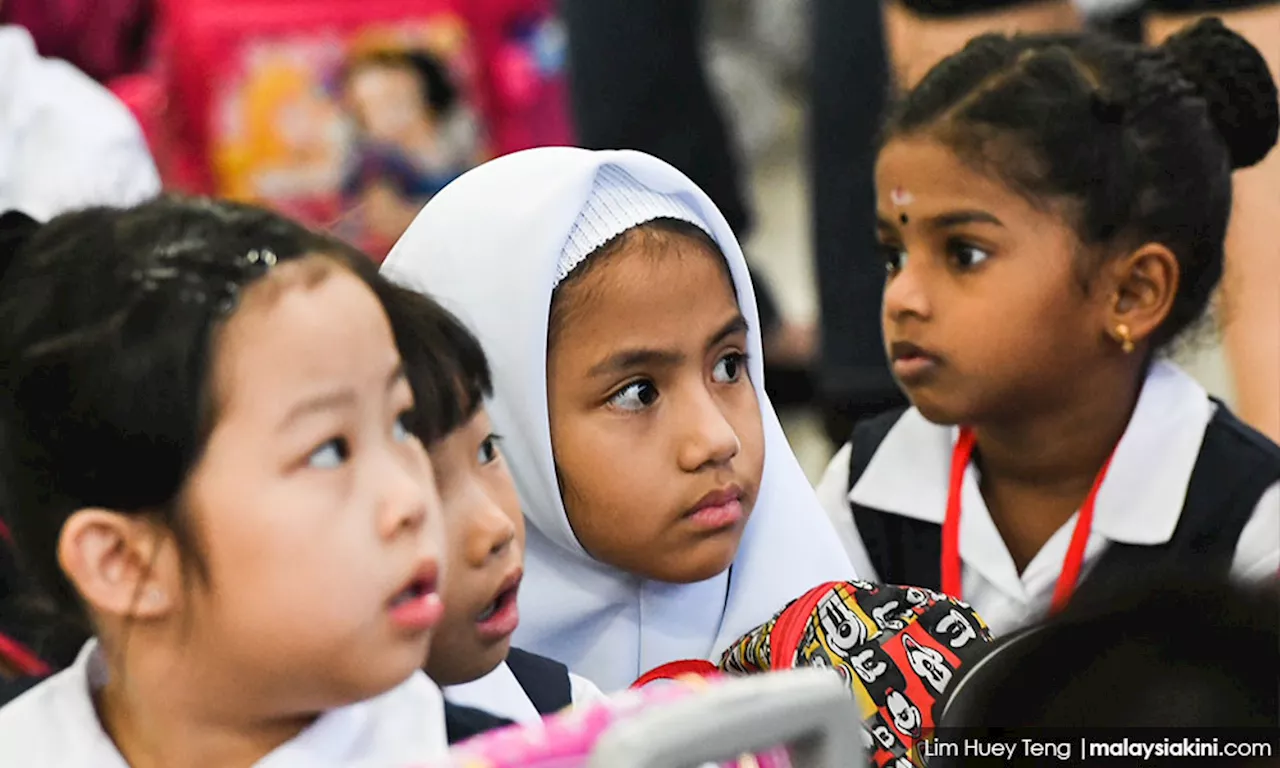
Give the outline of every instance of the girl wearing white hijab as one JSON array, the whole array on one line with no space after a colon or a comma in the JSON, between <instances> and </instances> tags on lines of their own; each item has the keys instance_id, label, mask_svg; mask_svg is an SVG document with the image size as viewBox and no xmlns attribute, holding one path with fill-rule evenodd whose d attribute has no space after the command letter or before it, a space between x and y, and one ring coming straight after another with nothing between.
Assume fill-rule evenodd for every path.
<instances>
[{"instance_id":1,"label":"girl wearing white hijab","mask_svg":"<svg viewBox=\"0 0 1280 768\"><path fill-rule=\"evenodd\" d=\"M675 660L716 658L730 643L810 588L824 581L854 578L854 571L798 465L763 389L761 343L752 288L740 248L717 208L687 177L660 160L637 152L541 148L499 158L464 175L429 202L388 257L383 269L413 287L429 292L470 326L491 358L494 390L490 413L519 492L529 526L517 645L561 661L607 690L619 690L653 667Z\"/></svg>"}]
</instances>

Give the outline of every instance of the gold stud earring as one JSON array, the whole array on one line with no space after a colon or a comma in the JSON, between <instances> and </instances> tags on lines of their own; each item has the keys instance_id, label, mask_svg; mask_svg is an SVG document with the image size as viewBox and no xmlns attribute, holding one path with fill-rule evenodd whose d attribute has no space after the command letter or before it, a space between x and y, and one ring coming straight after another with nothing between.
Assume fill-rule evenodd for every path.
<instances>
[{"instance_id":1,"label":"gold stud earring","mask_svg":"<svg viewBox=\"0 0 1280 768\"><path fill-rule=\"evenodd\" d=\"M1119 338L1122 351L1126 354L1131 354L1134 350L1135 346L1131 336L1131 331L1127 324L1122 324L1116 325L1115 333Z\"/></svg>"}]
</instances>

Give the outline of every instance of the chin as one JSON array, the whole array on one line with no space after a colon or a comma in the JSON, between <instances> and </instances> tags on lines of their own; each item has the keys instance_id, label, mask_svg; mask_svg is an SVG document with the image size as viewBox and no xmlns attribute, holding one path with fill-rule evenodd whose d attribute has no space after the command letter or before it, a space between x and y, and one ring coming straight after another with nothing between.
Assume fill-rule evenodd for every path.
<instances>
[{"instance_id":1,"label":"chin","mask_svg":"<svg viewBox=\"0 0 1280 768\"><path fill-rule=\"evenodd\" d=\"M435 658L430 658L423 669L432 680L442 687L466 684L480 679L491 673L507 658L512 643L509 637L495 644L485 645L474 639L460 640L443 645Z\"/></svg>"},{"instance_id":2,"label":"chin","mask_svg":"<svg viewBox=\"0 0 1280 768\"><path fill-rule=\"evenodd\" d=\"M968 409L959 406L959 404L931 397L923 393L908 393L908 397L911 403L927 421L940 426L953 426L970 422Z\"/></svg>"},{"instance_id":3,"label":"chin","mask_svg":"<svg viewBox=\"0 0 1280 768\"><path fill-rule=\"evenodd\" d=\"M649 574L644 574L649 578L667 583L680 584L696 583L710 579L726 571L732 564L736 556L741 539L741 531L737 530L736 535L724 535L702 543L694 548L681 550L674 556L669 557Z\"/></svg>"}]
</instances>

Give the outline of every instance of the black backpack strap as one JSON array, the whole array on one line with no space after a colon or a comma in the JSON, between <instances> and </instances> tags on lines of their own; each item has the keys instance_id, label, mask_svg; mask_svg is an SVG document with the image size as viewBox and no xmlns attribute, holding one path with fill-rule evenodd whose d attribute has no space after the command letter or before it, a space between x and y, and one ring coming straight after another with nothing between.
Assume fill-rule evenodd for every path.
<instances>
[{"instance_id":1,"label":"black backpack strap","mask_svg":"<svg viewBox=\"0 0 1280 768\"><path fill-rule=\"evenodd\" d=\"M941 526L887 511L868 508L851 502L851 510L855 525L875 569L880 582L939 589L941 582ZM847 490L851 491L863 474L880 445L905 412L907 408L898 408L861 421L855 426L850 440L851 450L848 485Z\"/></svg>"},{"instance_id":2,"label":"black backpack strap","mask_svg":"<svg viewBox=\"0 0 1280 768\"><path fill-rule=\"evenodd\" d=\"M511 721L484 711L452 703L445 699L444 708L447 740L450 746L486 732L515 724Z\"/></svg>"},{"instance_id":3,"label":"black backpack strap","mask_svg":"<svg viewBox=\"0 0 1280 768\"><path fill-rule=\"evenodd\" d=\"M1225 580L1229 577L1236 547L1263 494L1280 479L1280 448L1234 416L1225 405L1218 403L1218 407L1207 428L1189 483L1177 526L1169 541L1161 545L1147 546L1112 543L1078 589L1093 600L1138 579L1150 580L1152 575L1164 572L1185 574L1190 569L1210 580Z\"/></svg>"},{"instance_id":4,"label":"black backpack strap","mask_svg":"<svg viewBox=\"0 0 1280 768\"><path fill-rule=\"evenodd\" d=\"M565 665L548 658L512 647L509 652L506 663L532 703L537 711L544 716L559 712L572 704L572 689L568 669Z\"/></svg>"},{"instance_id":5,"label":"black backpack strap","mask_svg":"<svg viewBox=\"0 0 1280 768\"><path fill-rule=\"evenodd\" d=\"M865 471L878 448L888 434L906 412L906 408L896 408L859 421L855 425L850 438L851 450L849 473L846 491L851 491Z\"/></svg>"}]
</instances>

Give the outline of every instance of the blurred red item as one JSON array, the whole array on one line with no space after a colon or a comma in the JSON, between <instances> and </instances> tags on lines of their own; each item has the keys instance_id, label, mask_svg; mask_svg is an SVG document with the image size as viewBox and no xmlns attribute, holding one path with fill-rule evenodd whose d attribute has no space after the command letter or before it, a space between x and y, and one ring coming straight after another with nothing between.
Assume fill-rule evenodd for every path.
<instances>
[{"instance_id":1,"label":"blurred red item","mask_svg":"<svg viewBox=\"0 0 1280 768\"><path fill-rule=\"evenodd\" d=\"M100 82L108 82L114 78L142 70L148 49L152 18L150 0L3 0L0 4L0 23L23 26L30 32L42 56L64 59Z\"/></svg>"},{"instance_id":2,"label":"blurred red item","mask_svg":"<svg viewBox=\"0 0 1280 768\"><path fill-rule=\"evenodd\" d=\"M481 86L485 94L486 120L496 154L504 154L534 147L573 144L573 137L569 113L564 29L554 13L554 3L549 0L466 0L465 5L483 66L480 73Z\"/></svg>"},{"instance_id":3,"label":"blurred red item","mask_svg":"<svg viewBox=\"0 0 1280 768\"><path fill-rule=\"evenodd\" d=\"M110 87L132 110L146 134L166 188L266 204L314 226L326 227L377 255L383 254L421 204L458 173L486 158L536 146L571 143L563 30L548 0L222 0L156 0L155 57L146 72L111 81ZM381 116L355 97L343 77L348 63L373 50L421 51L443 65L457 90L463 114L433 115L439 158L415 154L412 140L398 144L366 130L358 117ZM465 140L468 119L474 141Z\"/></svg>"}]
</instances>

